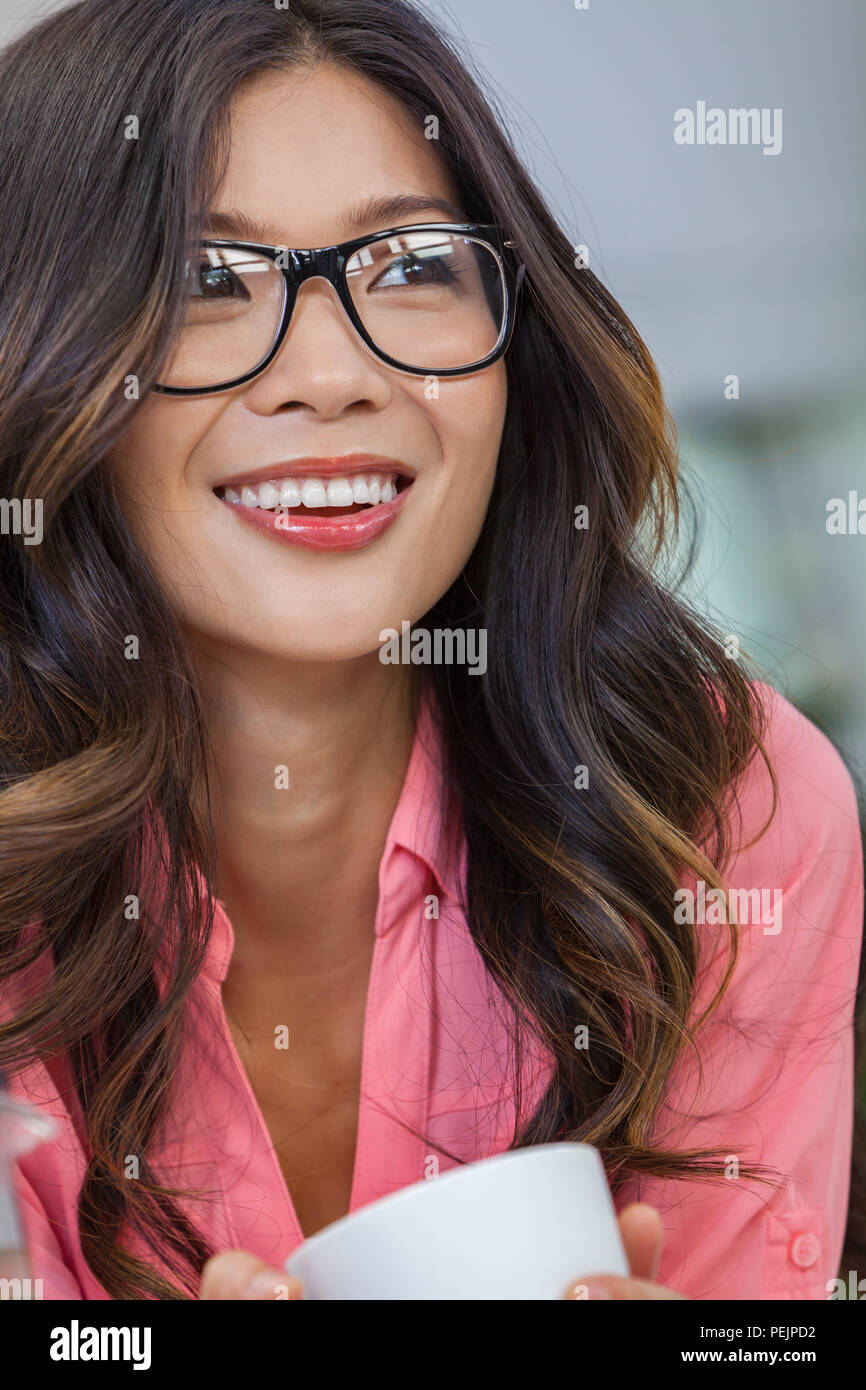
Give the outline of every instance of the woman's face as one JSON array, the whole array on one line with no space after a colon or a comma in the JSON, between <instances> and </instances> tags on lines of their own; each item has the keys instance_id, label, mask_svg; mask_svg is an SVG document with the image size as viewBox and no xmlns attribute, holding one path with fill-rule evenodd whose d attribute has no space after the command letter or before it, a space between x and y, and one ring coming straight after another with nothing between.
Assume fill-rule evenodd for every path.
<instances>
[{"instance_id":1,"label":"woman's face","mask_svg":"<svg viewBox=\"0 0 866 1390\"><path fill-rule=\"evenodd\" d=\"M160 583L198 645L241 647L293 660L347 659L378 650L380 631L420 619L460 573L478 538L491 492L505 414L507 390L504 362L464 377L438 379L438 399L423 377L397 372L373 356L356 334L330 284L318 277L301 285L287 335L271 367L248 383L209 397L148 396L111 454L125 514ZM370 199L405 194L459 203L456 190L421 128L390 95L361 77L327 65L308 71L261 75L247 83L233 103L231 161L213 211L240 213L261 225L262 234L251 239L291 248L323 246L392 225L459 220L432 204L411 215L356 226L352 216ZM338 458L361 453L401 462L413 481L394 522L369 542L350 549L308 549L241 519L240 508L217 493L223 484L247 474L283 476L292 460ZM340 470L355 486L359 465ZM295 472L312 479L316 467L305 465ZM314 487L305 494L313 505L322 498Z\"/></svg>"}]
</instances>

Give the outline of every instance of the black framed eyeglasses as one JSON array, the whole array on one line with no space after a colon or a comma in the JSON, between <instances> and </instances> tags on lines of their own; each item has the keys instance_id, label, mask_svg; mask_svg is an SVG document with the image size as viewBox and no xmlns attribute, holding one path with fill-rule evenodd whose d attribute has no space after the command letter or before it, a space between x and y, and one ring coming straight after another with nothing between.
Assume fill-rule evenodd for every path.
<instances>
[{"instance_id":1,"label":"black framed eyeglasses","mask_svg":"<svg viewBox=\"0 0 866 1390\"><path fill-rule=\"evenodd\" d=\"M351 323L367 347L391 368L417 375L458 376L490 366L505 353L513 333L517 303L526 267L515 263L512 242L497 225L476 223L426 223L393 228L324 248L294 249L235 240L209 239L200 241L198 262L186 261L183 278L187 293L184 321L155 391L173 395L208 394L237 387L263 372L274 359L287 332L301 283L322 276L332 284Z\"/></svg>"}]
</instances>

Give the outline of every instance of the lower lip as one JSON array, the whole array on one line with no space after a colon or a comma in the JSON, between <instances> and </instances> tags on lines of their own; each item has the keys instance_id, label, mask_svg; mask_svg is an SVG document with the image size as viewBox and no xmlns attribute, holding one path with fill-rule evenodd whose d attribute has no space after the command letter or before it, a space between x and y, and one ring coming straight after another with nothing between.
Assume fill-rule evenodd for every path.
<instances>
[{"instance_id":1,"label":"lower lip","mask_svg":"<svg viewBox=\"0 0 866 1390\"><path fill-rule=\"evenodd\" d=\"M303 516L303 508L282 512L246 507L239 503L230 503L218 498L243 522L283 543L311 550L326 551L354 550L368 545L393 524L402 510L411 489L411 483L387 503L382 503L360 512L339 517Z\"/></svg>"}]
</instances>

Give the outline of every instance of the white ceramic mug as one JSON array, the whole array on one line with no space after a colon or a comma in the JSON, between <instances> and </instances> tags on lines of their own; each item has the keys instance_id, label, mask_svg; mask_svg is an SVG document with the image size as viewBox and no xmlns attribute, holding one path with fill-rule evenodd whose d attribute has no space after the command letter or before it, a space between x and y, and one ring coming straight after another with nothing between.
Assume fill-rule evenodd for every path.
<instances>
[{"instance_id":1,"label":"white ceramic mug","mask_svg":"<svg viewBox=\"0 0 866 1390\"><path fill-rule=\"evenodd\" d=\"M352 1213L310 1237L286 1260L287 1271L303 1283L306 1299L385 1300L562 1299L570 1283L586 1273L628 1274L628 1266L601 1157L592 1145L555 1143L511 1151L449 1170L434 1179L421 1180Z\"/></svg>"}]
</instances>

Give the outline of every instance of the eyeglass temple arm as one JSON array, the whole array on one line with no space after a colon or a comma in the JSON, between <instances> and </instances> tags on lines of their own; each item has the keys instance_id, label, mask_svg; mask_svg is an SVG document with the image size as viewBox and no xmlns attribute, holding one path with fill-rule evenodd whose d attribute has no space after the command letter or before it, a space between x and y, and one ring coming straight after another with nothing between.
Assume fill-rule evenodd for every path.
<instances>
[{"instance_id":1,"label":"eyeglass temple arm","mask_svg":"<svg viewBox=\"0 0 866 1390\"><path fill-rule=\"evenodd\" d=\"M515 295L518 296L526 273L526 264L521 264L517 273L515 288ZM511 249L516 249L516 242L511 239L506 239L502 244Z\"/></svg>"}]
</instances>

